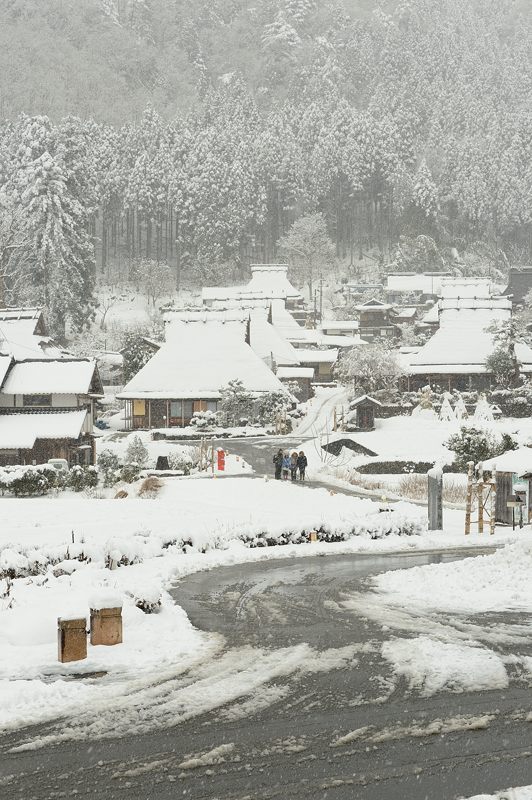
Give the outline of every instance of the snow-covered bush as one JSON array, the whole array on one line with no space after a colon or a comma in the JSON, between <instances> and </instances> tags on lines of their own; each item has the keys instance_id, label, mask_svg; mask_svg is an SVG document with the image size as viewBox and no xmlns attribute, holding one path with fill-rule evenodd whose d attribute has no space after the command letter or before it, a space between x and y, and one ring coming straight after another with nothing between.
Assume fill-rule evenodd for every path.
<instances>
[{"instance_id":1,"label":"snow-covered bush","mask_svg":"<svg viewBox=\"0 0 532 800\"><path fill-rule=\"evenodd\" d=\"M127 483L131 483L135 481L138 477L142 469L141 465L136 462L131 462L125 464L121 467L119 476L121 480Z\"/></svg>"},{"instance_id":2,"label":"snow-covered bush","mask_svg":"<svg viewBox=\"0 0 532 800\"><path fill-rule=\"evenodd\" d=\"M168 456L168 460L169 466L172 471L181 472L185 475L189 475L193 467L196 466L192 458L182 453L170 453Z\"/></svg>"},{"instance_id":3,"label":"snow-covered bush","mask_svg":"<svg viewBox=\"0 0 532 800\"><path fill-rule=\"evenodd\" d=\"M65 479L61 473L48 465L28 466L10 466L0 469L0 489L2 493L8 492L17 496L38 496L43 495L53 489L63 487Z\"/></svg>"},{"instance_id":4,"label":"snow-covered bush","mask_svg":"<svg viewBox=\"0 0 532 800\"><path fill-rule=\"evenodd\" d=\"M134 598L135 606L147 614L151 614L156 613L160 610L162 601L160 586L154 585L147 585L136 590Z\"/></svg>"},{"instance_id":5,"label":"snow-covered bush","mask_svg":"<svg viewBox=\"0 0 532 800\"><path fill-rule=\"evenodd\" d=\"M467 467L468 462L472 461L476 464L501 454L509 450L515 450L517 446L512 437L505 433L499 437L489 431L471 427L462 427L459 433L452 435L445 444L451 450L455 453L456 464L465 471Z\"/></svg>"},{"instance_id":6,"label":"snow-covered bush","mask_svg":"<svg viewBox=\"0 0 532 800\"><path fill-rule=\"evenodd\" d=\"M221 399L219 405L219 409L223 424L230 425L240 425L244 420L248 420L253 417L253 408L254 404L252 395L244 386L241 380L236 379L229 381L228 385L220 389Z\"/></svg>"},{"instance_id":7,"label":"snow-covered bush","mask_svg":"<svg viewBox=\"0 0 532 800\"><path fill-rule=\"evenodd\" d=\"M149 460L149 453L140 436L137 435L132 437L128 444L125 456L125 464L135 464L139 465L140 469L144 468L147 464Z\"/></svg>"},{"instance_id":8,"label":"snow-covered bush","mask_svg":"<svg viewBox=\"0 0 532 800\"><path fill-rule=\"evenodd\" d=\"M274 423L278 414L283 414L287 412L291 406L291 399L285 392L268 392L261 396L257 403L257 413L258 419L262 425L266 426Z\"/></svg>"},{"instance_id":9,"label":"snow-covered bush","mask_svg":"<svg viewBox=\"0 0 532 800\"><path fill-rule=\"evenodd\" d=\"M103 479L103 483L104 487L109 487L115 484L120 479L120 465L118 457L113 451L106 449L101 452L98 457L98 466L99 472Z\"/></svg>"},{"instance_id":10,"label":"snow-covered bush","mask_svg":"<svg viewBox=\"0 0 532 800\"><path fill-rule=\"evenodd\" d=\"M92 466L83 466L77 465L72 467L68 476L67 483L68 488L69 488L76 492L80 492L86 489L92 489L96 487L98 483L98 471L96 467Z\"/></svg>"},{"instance_id":11,"label":"snow-covered bush","mask_svg":"<svg viewBox=\"0 0 532 800\"><path fill-rule=\"evenodd\" d=\"M214 428L218 422L218 417L216 413L207 409L206 411L196 412L193 415L191 419L190 424L200 430L205 430Z\"/></svg>"}]
</instances>

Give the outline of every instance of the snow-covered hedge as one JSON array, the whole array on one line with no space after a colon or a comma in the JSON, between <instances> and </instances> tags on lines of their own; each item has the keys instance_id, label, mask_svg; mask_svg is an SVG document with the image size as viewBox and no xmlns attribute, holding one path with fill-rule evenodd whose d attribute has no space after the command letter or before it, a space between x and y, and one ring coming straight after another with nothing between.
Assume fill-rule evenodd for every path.
<instances>
[{"instance_id":1,"label":"snow-covered hedge","mask_svg":"<svg viewBox=\"0 0 532 800\"><path fill-rule=\"evenodd\" d=\"M49 465L27 465L25 466L7 466L0 469L0 492L5 493L10 493L16 496L41 496L53 489L62 487L65 479L63 475Z\"/></svg>"},{"instance_id":2,"label":"snow-covered hedge","mask_svg":"<svg viewBox=\"0 0 532 800\"><path fill-rule=\"evenodd\" d=\"M318 540L328 542L346 541L353 537L364 537L374 540L391 536L412 536L421 534L427 529L424 514L408 504L398 503L390 511L379 511L376 504L360 500L362 504L375 508L374 513L363 513L363 505L359 516L331 523L324 521L323 516L317 518L314 525L289 523L265 528L263 524L250 522L230 529L220 529L206 536L204 531L193 532L190 536L166 537L155 532L142 530L124 537L113 537L102 543L94 543L78 540L59 545L34 544L30 546L18 545L12 542L0 550L0 579L25 577L45 573L50 567L65 572L65 564L70 571L90 563L113 570L120 567L141 563L147 559L160 556L167 552L186 554L228 549L233 543L242 542L246 547L253 548L305 543L309 541L311 531L316 531Z\"/></svg>"},{"instance_id":3,"label":"snow-covered hedge","mask_svg":"<svg viewBox=\"0 0 532 800\"><path fill-rule=\"evenodd\" d=\"M18 497L42 496L53 490L68 488L76 492L80 492L86 489L96 487L98 482L98 471L96 467L76 465L67 473L59 471L47 464L41 465L7 466L0 469L0 490L2 494L8 493Z\"/></svg>"}]
</instances>

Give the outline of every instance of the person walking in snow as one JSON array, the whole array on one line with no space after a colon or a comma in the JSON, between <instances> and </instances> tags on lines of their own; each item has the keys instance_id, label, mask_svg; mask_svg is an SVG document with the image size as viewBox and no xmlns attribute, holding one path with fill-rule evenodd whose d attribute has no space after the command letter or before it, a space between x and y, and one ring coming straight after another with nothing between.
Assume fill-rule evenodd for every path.
<instances>
[{"instance_id":1,"label":"person walking in snow","mask_svg":"<svg viewBox=\"0 0 532 800\"><path fill-rule=\"evenodd\" d=\"M297 467L299 471L299 480L305 480L305 475L306 469L308 462L306 457L303 451L300 451L297 460Z\"/></svg>"},{"instance_id":2,"label":"person walking in snow","mask_svg":"<svg viewBox=\"0 0 532 800\"><path fill-rule=\"evenodd\" d=\"M277 453L273 457L273 461L275 473L275 479L280 481L281 477L283 458L283 452L280 448Z\"/></svg>"},{"instance_id":3,"label":"person walking in snow","mask_svg":"<svg viewBox=\"0 0 532 800\"><path fill-rule=\"evenodd\" d=\"M290 472L292 481L296 481L297 477L298 463L298 454L295 450L291 455L290 464Z\"/></svg>"},{"instance_id":4,"label":"person walking in snow","mask_svg":"<svg viewBox=\"0 0 532 800\"><path fill-rule=\"evenodd\" d=\"M282 462L282 476L283 480L287 480L289 475L291 463L291 459L287 450L283 455Z\"/></svg>"}]
</instances>

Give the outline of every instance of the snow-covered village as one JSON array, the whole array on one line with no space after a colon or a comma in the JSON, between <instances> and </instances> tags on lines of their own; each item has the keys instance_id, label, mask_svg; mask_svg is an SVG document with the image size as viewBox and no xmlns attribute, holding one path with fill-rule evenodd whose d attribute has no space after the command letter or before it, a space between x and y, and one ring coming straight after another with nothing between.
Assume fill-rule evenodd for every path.
<instances>
[{"instance_id":1,"label":"snow-covered village","mask_svg":"<svg viewBox=\"0 0 532 800\"><path fill-rule=\"evenodd\" d=\"M0 797L43 800L81 796L107 800L532 800L532 14L527 0L2 0L0 73Z\"/></svg>"}]
</instances>

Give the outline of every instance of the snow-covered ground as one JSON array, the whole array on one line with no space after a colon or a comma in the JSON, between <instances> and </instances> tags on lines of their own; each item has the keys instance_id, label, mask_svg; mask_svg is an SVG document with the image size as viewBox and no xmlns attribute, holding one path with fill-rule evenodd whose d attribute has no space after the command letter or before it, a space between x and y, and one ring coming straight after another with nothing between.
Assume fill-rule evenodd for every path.
<instances>
[{"instance_id":1,"label":"snow-covered ground","mask_svg":"<svg viewBox=\"0 0 532 800\"><path fill-rule=\"evenodd\" d=\"M168 479L157 499L142 499L131 496L122 500L96 499L74 495L26 499L5 498L0 500L3 523L0 535L0 569L4 575L23 576L0 580L0 648L3 656L0 671L0 730L47 719L90 705L96 694L109 698L124 695L137 680L148 686L157 663L157 674L176 674L220 651L220 640L194 630L182 610L174 605L165 590L177 577L218 565L295 555L404 547L400 533L406 527L409 539L423 541L423 520L417 508L405 505L385 514L372 502L277 482L239 478L217 479ZM124 643L111 648L89 646L88 661L57 664L56 621L59 616L88 615L93 594L109 591L121 598L124 609ZM319 543L265 547L266 543L300 541L308 531L321 528L328 535L346 539L335 544ZM145 615L137 606L138 601L161 599L160 613ZM74 682L73 675L104 672L108 677ZM375 540L371 536L385 536L387 541Z\"/></svg>"},{"instance_id":2,"label":"snow-covered ground","mask_svg":"<svg viewBox=\"0 0 532 800\"><path fill-rule=\"evenodd\" d=\"M467 800L532 800L532 785L506 789L495 794L489 794L476 795L473 797L467 798Z\"/></svg>"},{"instance_id":3,"label":"snow-covered ground","mask_svg":"<svg viewBox=\"0 0 532 800\"><path fill-rule=\"evenodd\" d=\"M345 600L345 607L379 622L393 636L382 645L382 653L396 677L404 678L411 688L428 697L438 691L467 691L505 688L511 680L529 685L532 681L532 652L530 646L532 627L529 620L532 613L532 542L521 533L520 539L493 553L450 563L428 565L404 570L385 572L371 579L368 593L353 595ZM502 624L499 620L503 611L512 616Z\"/></svg>"},{"instance_id":4,"label":"snow-covered ground","mask_svg":"<svg viewBox=\"0 0 532 800\"><path fill-rule=\"evenodd\" d=\"M8 729L89 707L97 695L103 703L113 697L116 703L135 687L147 693L157 659L157 674L172 680L193 664L220 657L223 642L193 629L181 608L175 606L166 591L178 577L216 566L283 557L358 552L384 552L485 544L486 538L462 536L461 513L449 518L446 533L426 533L423 508L398 503L391 512L384 512L372 501L280 482L245 477L166 479L158 498L142 499L134 496L135 484L130 487L130 496L124 500L98 499L70 494L28 499L3 498L0 502L3 523L0 535L0 570L23 577L0 581L0 647L3 657L0 672L0 729ZM56 651L56 617L88 612L92 595L109 591L120 596L124 609L124 644L110 648L89 646L88 661L58 665ZM269 674L270 655L253 653L249 664L262 663L253 680ZM160 613L145 615L137 606L138 601L161 599ZM306 543L309 531L321 529L320 536L340 539L334 542ZM316 652L292 653L298 665L317 659ZM500 544L513 538L511 532L502 530L489 540ZM73 675L106 672L105 677L75 681ZM242 680L234 675L229 694Z\"/></svg>"},{"instance_id":5,"label":"snow-covered ground","mask_svg":"<svg viewBox=\"0 0 532 800\"><path fill-rule=\"evenodd\" d=\"M348 407L348 394L346 389L334 385L330 387L316 387L315 394L305 405L306 414L294 428L293 435L298 437L305 436L317 436L333 431L333 420L335 408L340 409Z\"/></svg>"}]
</instances>

